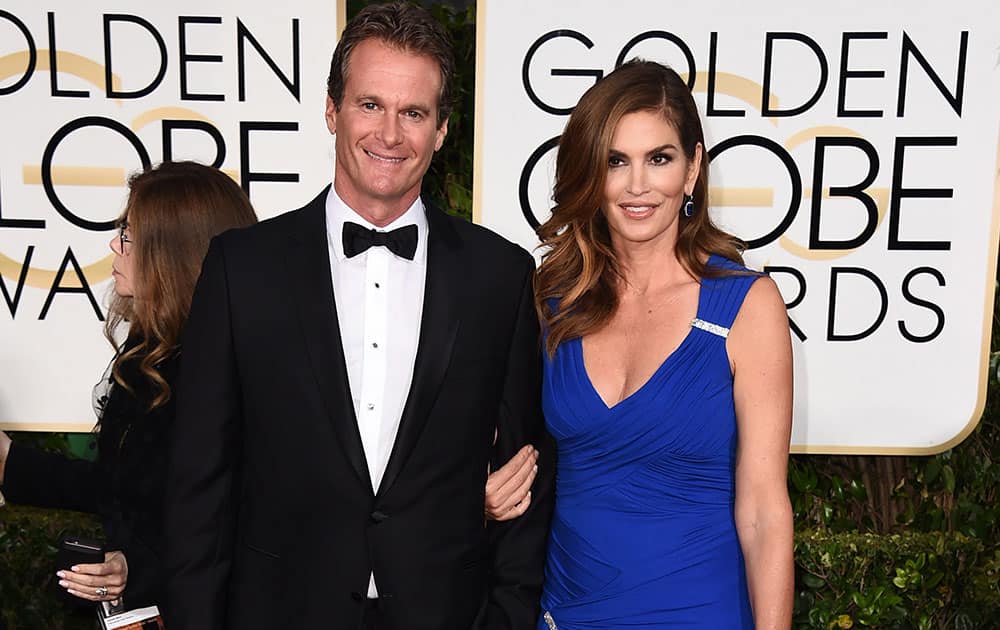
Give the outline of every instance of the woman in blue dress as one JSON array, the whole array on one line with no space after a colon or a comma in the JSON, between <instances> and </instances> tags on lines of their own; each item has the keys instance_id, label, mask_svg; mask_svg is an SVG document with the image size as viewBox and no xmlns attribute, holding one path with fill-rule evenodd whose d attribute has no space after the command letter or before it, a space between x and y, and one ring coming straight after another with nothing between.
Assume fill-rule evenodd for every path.
<instances>
[{"instance_id":1,"label":"woman in blue dress","mask_svg":"<svg viewBox=\"0 0 1000 630\"><path fill-rule=\"evenodd\" d=\"M688 87L674 71L656 63L633 60L589 88L571 116L558 146L553 217L538 230L547 251L536 278L536 301L544 332L544 408L547 426L558 445L557 498L549 545L540 629L642 628L769 629L790 627L793 588L792 515L785 483L792 407L791 343L783 300L771 279L743 267L740 241L714 226L708 214L708 159L697 109Z\"/></svg>"}]
</instances>

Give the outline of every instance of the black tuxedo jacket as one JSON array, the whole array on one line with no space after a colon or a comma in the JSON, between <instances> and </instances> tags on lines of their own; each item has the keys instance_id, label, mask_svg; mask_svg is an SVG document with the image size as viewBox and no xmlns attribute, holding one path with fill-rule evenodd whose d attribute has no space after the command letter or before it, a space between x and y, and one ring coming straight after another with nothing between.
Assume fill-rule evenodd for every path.
<instances>
[{"instance_id":1,"label":"black tuxedo jacket","mask_svg":"<svg viewBox=\"0 0 1000 630\"><path fill-rule=\"evenodd\" d=\"M386 625L400 630L535 627L554 484L553 454L543 427L540 405L540 349L532 296L533 260L524 250L487 231L428 206L429 242L423 313L412 384L380 489L372 491L349 388L333 294L326 230L325 191L303 209L215 238L206 257L185 334L166 497L167 622L171 629L358 628L370 571L374 571ZM484 523L484 491L488 462L503 463L529 440L542 451L530 509L523 517L504 524Z\"/></svg>"}]
</instances>

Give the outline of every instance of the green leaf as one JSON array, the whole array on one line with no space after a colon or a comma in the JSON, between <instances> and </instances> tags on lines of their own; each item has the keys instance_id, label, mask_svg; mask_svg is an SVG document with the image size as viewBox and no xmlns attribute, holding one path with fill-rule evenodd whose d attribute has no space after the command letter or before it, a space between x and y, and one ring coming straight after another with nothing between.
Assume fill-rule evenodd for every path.
<instances>
[{"instance_id":1,"label":"green leaf","mask_svg":"<svg viewBox=\"0 0 1000 630\"><path fill-rule=\"evenodd\" d=\"M951 465L944 465L941 471L946 490L950 493L954 493L956 484L955 472Z\"/></svg>"},{"instance_id":2,"label":"green leaf","mask_svg":"<svg viewBox=\"0 0 1000 630\"><path fill-rule=\"evenodd\" d=\"M819 577L810 573L804 573L802 576L802 581L808 588L816 590L824 588L827 584L826 581Z\"/></svg>"},{"instance_id":3,"label":"green leaf","mask_svg":"<svg viewBox=\"0 0 1000 630\"><path fill-rule=\"evenodd\" d=\"M849 486L851 495L858 500L863 500L867 499L867 492L863 484L856 479L852 479Z\"/></svg>"},{"instance_id":4,"label":"green leaf","mask_svg":"<svg viewBox=\"0 0 1000 630\"><path fill-rule=\"evenodd\" d=\"M923 473L924 481L927 484L932 484L939 476L942 468L941 461L936 457L931 457L928 461Z\"/></svg>"}]
</instances>

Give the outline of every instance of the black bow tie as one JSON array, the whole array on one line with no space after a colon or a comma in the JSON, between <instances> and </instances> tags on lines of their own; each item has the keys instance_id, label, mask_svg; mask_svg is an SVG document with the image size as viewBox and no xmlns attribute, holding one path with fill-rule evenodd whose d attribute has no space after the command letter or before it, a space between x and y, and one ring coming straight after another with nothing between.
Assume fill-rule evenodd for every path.
<instances>
[{"instance_id":1,"label":"black bow tie","mask_svg":"<svg viewBox=\"0 0 1000 630\"><path fill-rule=\"evenodd\" d=\"M418 232L416 225L409 225L386 232L381 232L374 229L369 229L352 222L345 222L343 226L343 245L345 255L349 258L364 252L373 246L383 246L396 255L409 260L413 260L417 248Z\"/></svg>"}]
</instances>

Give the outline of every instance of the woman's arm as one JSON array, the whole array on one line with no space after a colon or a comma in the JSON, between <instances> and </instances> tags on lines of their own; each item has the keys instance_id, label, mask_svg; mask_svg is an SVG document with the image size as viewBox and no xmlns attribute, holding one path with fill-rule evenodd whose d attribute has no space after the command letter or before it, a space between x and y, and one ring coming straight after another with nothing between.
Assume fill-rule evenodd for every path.
<instances>
[{"instance_id":1,"label":"woman's arm","mask_svg":"<svg viewBox=\"0 0 1000 630\"><path fill-rule=\"evenodd\" d=\"M96 513L98 508L101 479L96 467L92 462L71 459L61 454L43 452L27 446L14 444L5 433L0 432L0 478L5 498L10 502L19 504L67 509Z\"/></svg>"},{"instance_id":2,"label":"woman's arm","mask_svg":"<svg viewBox=\"0 0 1000 630\"><path fill-rule=\"evenodd\" d=\"M13 502L45 507L54 507L96 512L98 508L98 474L92 462L70 459L58 454L46 453L22 446L15 446L7 434L0 430L0 482ZM94 601L113 600L120 596L127 579L127 565L123 554L118 550L106 554L106 563L77 565L71 569L58 572L59 585L77 597ZM98 591L98 586L108 590Z\"/></svg>"},{"instance_id":3,"label":"woman's arm","mask_svg":"<svg viewBox=\"0 0 1000 630\"><path fill-rule=\"evenodd\" d=\"M4 480L5 466L11 444L11 440L5 432L0 431L0 486L3 486Z\"/></svg>"},{"instance_id":4,"label":"woman's arm","mask_svg":"<svg viewBox=\"0 0 1000 630\"><path fill-rule=\"evenodd\" d=\"M761 278L751 287L728 339L727 346L734 376L734 395L739 435L735 470L735 521L746 564L747 579L756 628L760 630L787 630L791 625L794 583L793 534L792 512L787 491L787 465L792 413L792 358L790 337L785 306L775 284L768 278Z\"/></svg>"}]
</instances>

